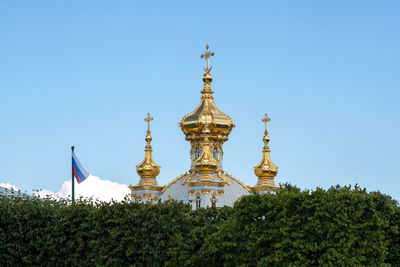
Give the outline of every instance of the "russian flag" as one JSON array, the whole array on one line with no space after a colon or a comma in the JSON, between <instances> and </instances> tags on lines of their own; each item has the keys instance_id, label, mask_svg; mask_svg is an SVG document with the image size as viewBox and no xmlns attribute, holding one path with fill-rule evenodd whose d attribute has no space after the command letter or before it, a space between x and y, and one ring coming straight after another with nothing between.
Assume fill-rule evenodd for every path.
<instances>
[{"instance_id":1,"label":"russian flag","mask_svg":"<svg viewBox=\"0 0 400 267\"><path fill-rule=\"evenodd\" d=\"M89 175L89 174L83 167L79 161L77 157L73 151L72 153L72 173L76 179L78 183L78 184L85 180Z\"/></svg>"}]
</instances>

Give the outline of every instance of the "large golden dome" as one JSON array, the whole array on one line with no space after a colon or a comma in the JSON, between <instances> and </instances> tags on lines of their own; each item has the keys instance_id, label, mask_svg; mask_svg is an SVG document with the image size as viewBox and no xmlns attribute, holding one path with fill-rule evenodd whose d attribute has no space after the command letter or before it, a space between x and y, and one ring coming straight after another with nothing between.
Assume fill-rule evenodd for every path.
<instances>
[{"instance_id":1,"label":"large golden dome","mask_svg":"<svg viewBox=\"0 0 400 267\"><path fill-rule=\"evenodd\" d=\"M194 135L209 134L220 139L226 139L235 125L233 123L230 117L219 110L214 103L213 91L211 89L212 75L209 73L212 67L208 67L208 57L214 53L208 53L208 45L205 56L207 59L207 68L204 68L205 72L203 76L204 88L202 92L201 101L197 108L192 112L185 116L180 123L181 129L187 137Z\"/></svg>"}]
</instances>

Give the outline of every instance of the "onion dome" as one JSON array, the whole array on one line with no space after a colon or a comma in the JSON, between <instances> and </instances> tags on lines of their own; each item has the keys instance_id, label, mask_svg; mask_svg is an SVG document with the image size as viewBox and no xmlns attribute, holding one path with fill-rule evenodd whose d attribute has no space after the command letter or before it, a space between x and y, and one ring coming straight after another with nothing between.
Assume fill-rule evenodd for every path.
<instances>
[{"instance_id":1,"label":"onion dome","mask_svg":"<svg viewBox=\"0 0 400 267\"><path fill-rule=\"evenodd\" d=\"M150 121L154 119L152 118L151 118L149 112L147 118L145 118L145 122L146 120L148 124L147 134L145 138L147 144L144 151L145 151L145 157L143 161L138 165L136 166L136 170L141 179L140 180L139 184L144 185L157 185L156 177L160 172L160 166L155 163L152 157L152 148L150 144L152 140L152 138L150 134Z\"/></svg>"},{"instance_id":2,"label":"onion dome","mask_svg":"<svg viewBox=\"0 0 400 267\"><path fill-rule=\"evenodd\" d=\"M265 145L262 151L263 153L263 157L260 163L256 166L254 168L255 175L258 177L258 181L257 185L260 186L273 186L275 185L274 178L277 174L278 172L278 167L273 163L272 162L270 158L270 153L271 151L268 144L270 140L270 137L268 136L267 125L268 121L270 121L270 118L265 113L265 118L261 121L265 122L265 131L263 139Z\"/></svg>"},{"instance_id":3,"label":"onion dome","mask_svg":"<svg viewBox=\"0 0 400 267\"><path fill-rule=\"evenodd\" d=\"M187 137L203 134L210 134L223 140L227 140L227 137L230 133L234 125L230 117L220 111L216 106L213 99L211 87L212 77L210 73L212 67L209 67L209 57L214 56L214 52L209 52L207 44L205 54L200 56L206 58L208 67L204 68L205 73L203 76L204 86L201 97L201 101L197 108L191 113L185 116L180 123L181 129Z\"/></svg>"}]
</instances>

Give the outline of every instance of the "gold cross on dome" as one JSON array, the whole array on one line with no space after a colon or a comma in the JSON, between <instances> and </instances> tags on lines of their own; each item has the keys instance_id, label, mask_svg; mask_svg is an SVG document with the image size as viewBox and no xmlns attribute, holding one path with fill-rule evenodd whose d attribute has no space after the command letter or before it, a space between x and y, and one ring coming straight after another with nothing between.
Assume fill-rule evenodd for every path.
<instances>
[{"instance_id":1,"label":"gold cross on dome","mask_svg":"<svg viewBox=\"0 0 400 267\"><path fill-rule=\"evenodd\" d=\"M271 119L270 116L269 118L267 114L265 114L265 118L261 120L263 121L261 122L265 122L265 130L267 133L267 125L268 121L272 120Z\"/></svg>"},{"instance_id":2,"label":"gold cross on dome","mask_svg":"<svg viewBox=\"0 0 400 267\"><path fill-rule=\"evenodd\" d=\"M207 66L204 70L207 74L211 71L212 67L209 67L209 60L210 56L214 56L216 54L213 52L210 53L208 49L210 48L208 47L210 46L206 45L206 52L200 56L202 57L200 58L206 58Z\"/></svg>"},{"instance_id":3,"label":"gold cross on dome","mask_svg":"<svg viewBox=\"0 0 400 267\"><path fill-rule=\"evenodd\" d=\"M148 113L146 118L143 120L147 122L148 126L147 132L148 131L149 133L150 129L150 121L154 119L149 115L151 114Z\"/></svg>"}]
</instances>

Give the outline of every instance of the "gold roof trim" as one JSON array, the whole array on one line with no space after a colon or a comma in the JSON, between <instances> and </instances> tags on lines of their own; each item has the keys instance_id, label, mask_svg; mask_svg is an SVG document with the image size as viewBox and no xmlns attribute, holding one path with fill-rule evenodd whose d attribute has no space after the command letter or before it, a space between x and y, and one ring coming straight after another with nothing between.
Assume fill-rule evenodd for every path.
<instances>
[{"instance_id":1,"label":"gold roof trim","mask_svg":"<svg viewBox=\"0 0 400 267\"><path fill-rule=\"evenodd\" d=\"M194 173L190 173L182 182L182 186L183 185L185 184L193 178L195 177L195 174Z\"/></svg>"},{"instance_id":2,"label":"gold roof trim","mask_svg":"<svg viewBox=\"0 0 400 267\"><path fill-rule=\"evenodd\" d=\"M188 174L186 173L184 174L183 174L173 180L165 186L162 188L161 192L163 192L173 184L179 180L186 175Z\"/></svg>"},{"instance_id":3,"label":"gold roof trim","mask_svg":"<svg viewBox=\"0 0 400 267\"><path fill-rule=\"evenodd\" d=\"M225 174L237 182L244 187L247 191L252 192L251 188L250 187L246 185L238 179L235 177L231 175L226 172L225 173Z\"/></svg>"},{"instance_id":4,"label":"gold roof trim","mask_svg":"<svg viewBox=\"0 0 400 267\"><path fill-rule=\"evenodd\" d=\"M218 171L217 176L224 181L229 185L231 184L231 181L224 176L220 171L219 173Z\"/></svg>"}]
</instances>

